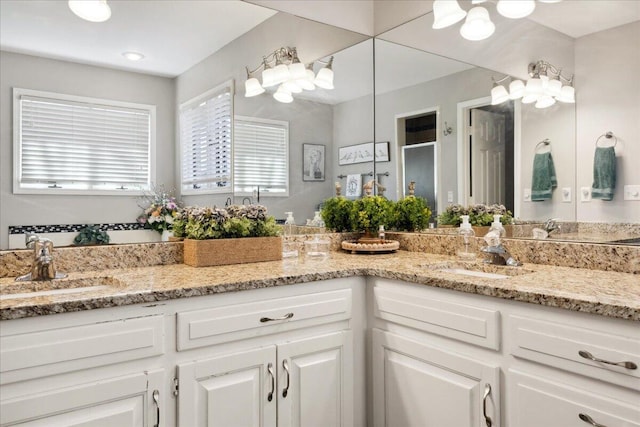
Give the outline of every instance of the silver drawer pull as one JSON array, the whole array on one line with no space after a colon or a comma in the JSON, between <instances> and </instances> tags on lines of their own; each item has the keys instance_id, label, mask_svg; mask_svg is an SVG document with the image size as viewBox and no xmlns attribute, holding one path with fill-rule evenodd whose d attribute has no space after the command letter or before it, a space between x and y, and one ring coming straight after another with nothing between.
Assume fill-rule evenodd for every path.
<instances>
[{"instance_id":1,"label":"silver drawer pull","mask_svg":"<svg viewBox=\"0 0 640 427\"><path fill-rule=\"evenodd\" d=\"M601 359L595 357L590 353L583 350L579 350L579 355L584 358L597 362L623 367L627 369L633 370L637 369L637 365L633 362L629 361L617 362L613 362Z\"/></svg>"},{"instance_id":2,"label":"silver drawer pull","mask_svg":"<svg viewBox=\"0 0 640 427\"><path fill-rule=\"evenodd\" d=\"M596 422L588 415L583 413L580 413L579 416L580 419L586 423L590 424L594 427L608 427L604 425Z\"/></svg>"},{"instance_id":3,"label":"silver drawer pull","mask_svg":"<svg viewBox=\"0 0 640 427\"><path fill-rule=\"evenodd\" d=\"M288 364L286 359L284 359L283 362L283 367L286 373L286 377L287 383L286 381L286 386L283 390L282 394L283 398L287 398L288 392L290 385L290 373Z\"/></svg>"},{"instance_id":4,"label":"silver drawer pull","mask_svg":"<svg viewBox=\"0 0 640 427\"><path fill-rule=\"evenodd\" d=\"M486 403L487 399L491 392L491 387L489 383L488 383L486 384L485 385L485 390L484 392L482 405L484 420L485 418L486 427L492 427L492 420L487 414L486 407Z\"/></svg>"},{"instance_id":5,"label":"silver drawer pull","mask_svg":"<svg viewBox=\"0 0 640 427\"><path fill-rule=\"evenodd\" d=\"M159 396L159 392L158 390L154 390L152 394L152 398L154 403L156 407L156 424L154 424L154 427L160 427L160 411Z\"/></svg>"},{"instance_id":6,"label":"silver drawer pull","mask_svg":"<svg viewBox=\"0 0 640 427\"><path fill-rule=\"evenodd\" d=\"M294 313L290 312L281 317L277 318L262 317L260 320L262 323L274 321L286 320L292 318L294 315Z\"/></svg>"},{"instance_id":7,"label":"silver drawer pull","mask_svg":"<svg viewBox=\"0 0 640 427\"><path fill-rule=\"evenodd\" d=\"M275 377L272 363L268 363L268 372L270 376L271 382L271 390L268 394L267 398L270 403L273 399L273 394L275 390Z\"/></svg>"}]
</instances>

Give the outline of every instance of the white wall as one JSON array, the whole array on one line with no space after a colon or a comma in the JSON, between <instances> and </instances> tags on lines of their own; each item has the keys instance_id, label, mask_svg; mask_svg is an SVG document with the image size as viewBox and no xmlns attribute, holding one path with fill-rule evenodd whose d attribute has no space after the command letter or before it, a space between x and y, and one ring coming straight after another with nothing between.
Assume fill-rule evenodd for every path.
<instances>
[{"instance_id":1,"label":"white wall","mask_svg":"<svg viewBox=\"0 0 640 427\"><path fill-rule=\"evenodd\" d=\"M156 109L157 175L156 184L166 184L166 188L173 187L174 165L172 156L166 153L173 153L174 139L174 83L172 79L79 64L1 51L0 56L0 249L8 246L8 226L18 225L104 223L134 222L140 211L135 196L104 196L16 195L12 194L13 173L12 158L13 132L12 117L12 88L16 87L84 96L155 105Z\"/></svg>"},{"instance_id":2,"label":"white wall","mask_svg":"<svg viewBox=\"0 0 640 427\"><path fill-rule=\"evenodd\" d=\"M616 148L617 166L617 183L613 201L594 200L587 203L577 202L577 221L640 222L640 201L623 201L623 186L627 184L640 185L640 101L640 81L639 77L640 61L640 21L629 24L576 39L575 59L576 63L577 165L577 187L591 187L593 175L593 156L597 137L611 130L618 139Z\"/></svg>"},{"instance_id":3,"label":"white wall","mask_svg":"<svg viewBox=\"0 0 640 427\"><path fill-rule=\"evenodd\" d=\"M333 110L331 105L304 100L294 95L294 101L288 105L274 101L269 92L247 100L244 96L244 83L246 79L245 65L255 69L260 62L262 57L283 46L296 47L302 63L321 58L364 40L366 36L282 13L272 17L207 58L176 78L176 96L178 105L229 79L236 81L235 114L288 121L290 128L290 169L289 173L290 193L289 198L261 197L260 203L266 205L271 215L284 219L284 211L292 210L298 224L313 217L313 212L321 201L331 196L334 181L331 174L331 165L333 161ZM302 182L302 147L303 143L325 144L327 157L324 182ZM222 205L231 194L183 197L186 204L212 205ZM241 202L242 198L238 198L235 202Z\"/></svg>"}]
</instances>

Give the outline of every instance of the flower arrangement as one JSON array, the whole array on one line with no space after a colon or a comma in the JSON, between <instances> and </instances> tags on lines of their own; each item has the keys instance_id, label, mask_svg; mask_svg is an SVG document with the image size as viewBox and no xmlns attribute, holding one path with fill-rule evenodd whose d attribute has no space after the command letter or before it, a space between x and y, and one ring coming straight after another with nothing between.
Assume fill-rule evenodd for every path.
<instances>
[{"instance_id":1,"label":"flower arrangement","mask_svg":"<svg viewBox=\"0 0 640 427\"><path fill-rule=\"evenodd\" d=\"M183 208L176 216L173 222L173 228L174 236L197 240L254 237L265 237L278 236L280 230L276 223L275 218L267 215L267 208L261 205L232 205L224 209L213 207L204 207L192 206Z\"/></svg>"},{"instance_id":2,"label":"flower arrangement","mask_svg":"<svg viewBox=\"0 0 640 427\"><path fill-rule=\"evenodd\" d=\"M137 222L148 228L152 229L161 233L166 230L172 230L175 219L178 215L181 209L180 204L169 192L165 191L164 187L153 188L151 193L143 195L138 205L143 209L143 213L138 216Z\"/></svg>"},{"instance_id":3,"label":"flower arrangement","mask_svg":"<svg viewBox=\"0 0 640 427\"><path fill-rule=\"evenodd\" d=\"M454 204L447 207L445 211L438 216L438 225L448 225L459 226L462 221L460 215L469 215L469 222L474 226L489 226L493 221L493 215L499 214L502 215L501 222L505 226L513 223L513 216L511 212L506 209L505 206L497 204L490 205L478 204L467 207L458 204Z\"/></svg>"}]
</instances>

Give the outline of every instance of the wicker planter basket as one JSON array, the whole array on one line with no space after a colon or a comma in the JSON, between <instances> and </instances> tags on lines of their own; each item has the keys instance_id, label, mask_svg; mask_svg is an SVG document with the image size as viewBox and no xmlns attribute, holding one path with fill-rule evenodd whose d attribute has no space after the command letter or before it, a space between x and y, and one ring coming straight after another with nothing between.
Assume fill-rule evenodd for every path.
<instances>
[{"instance_id":1,"label":"wicker planter basket","mask_svg":"<svg viewBox=\"0 0 640 427\"><path fill-rule=\"evenodd\" d=\"M190 266L197 267L201 267L269 261L282 260L282 237L256 237L254 238L245 238L200 240L184 239L184 263Z\"/></svg>"}]
</instances>

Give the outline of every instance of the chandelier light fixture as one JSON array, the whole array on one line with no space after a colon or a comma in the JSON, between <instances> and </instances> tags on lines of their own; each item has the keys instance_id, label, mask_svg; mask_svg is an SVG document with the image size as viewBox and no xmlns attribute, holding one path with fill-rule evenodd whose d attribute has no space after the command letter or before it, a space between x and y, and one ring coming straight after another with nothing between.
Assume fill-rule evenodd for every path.
<instances>
[{"instance_id":1,"label":"chandelier light fixture","mask_svg":"<svg viewBox=\"0 0 640 427\"><path fill-rule=\"evenodd\" d=\"M491 91L492 105L496 105L509 100L521 99L523 104L530 104L535 103L535 108L546 108L554 104L558 101L565 103L575 103L575 89L573 85L574 76L567 77L562 74L561 70L546 61L540 60L535 63L530 63L528 67L528 73L530 77L525 84L522 80L511 80L509 84L509 91L503 84L512 77L506 76L500 80L493 79L493 87Z\"/></svg>"},{"instance_id":2,"label":"chandelier light fixture","mask_svg":"<svg viewBox=\"0 0 640 427\"><path fill-rule=\"evenodd\" d=\"M471 0L472 7L468 12L462 9L456 0L435 0L433 4L433 12L434 20L432 28L436 29L440 29L448 27L466 18L465 22L460 29L460 33L463 38L473 41L483 40L491 36L495 30L495 26L490 17L489 12L485 7L476 5L486 2L488 0ZM498 0L496 7L498 13L507 18L514 19L518 19L523 18L529 15L535 10L536 4L535 0ZM556 3L562 0L536 0L541 3Z\"/></svg>"},{"instance_id":3,"label":"chandelier light fixture","mask_svg":"<svg viewBox=\"0 0 640 427\"><path fill-rule=\"evenodd\" d=\"M335 76L332 69L333 63L333 55L327 62L318 60L306 66L299 60L296 47L282 47L263 57L262 63L252 71L246 66L247 78L245 85L245 97L252 97L265 93L265 89L277 86L276 90L273 94L274 99L283 103L289 103L293 101L293 94L300 94L303 90L312 91L318 87L329 90L334 89L333 81ZM315 75L313 68L315 62L324 65ZM254 76L261 70L262 83Z\"/></svg>"},{"instance_id":4,"label":"chandelier light fixture","mask_svg":"<svg viewBox=\"0 0 640 427\"><path fill-rule=\"evenodd\" d=\"M106 0L68 0L68 6L72 12L81 18L91 22L103 22L107 20L111 17L111 10Z\"/></svg>"}]
</instances>

